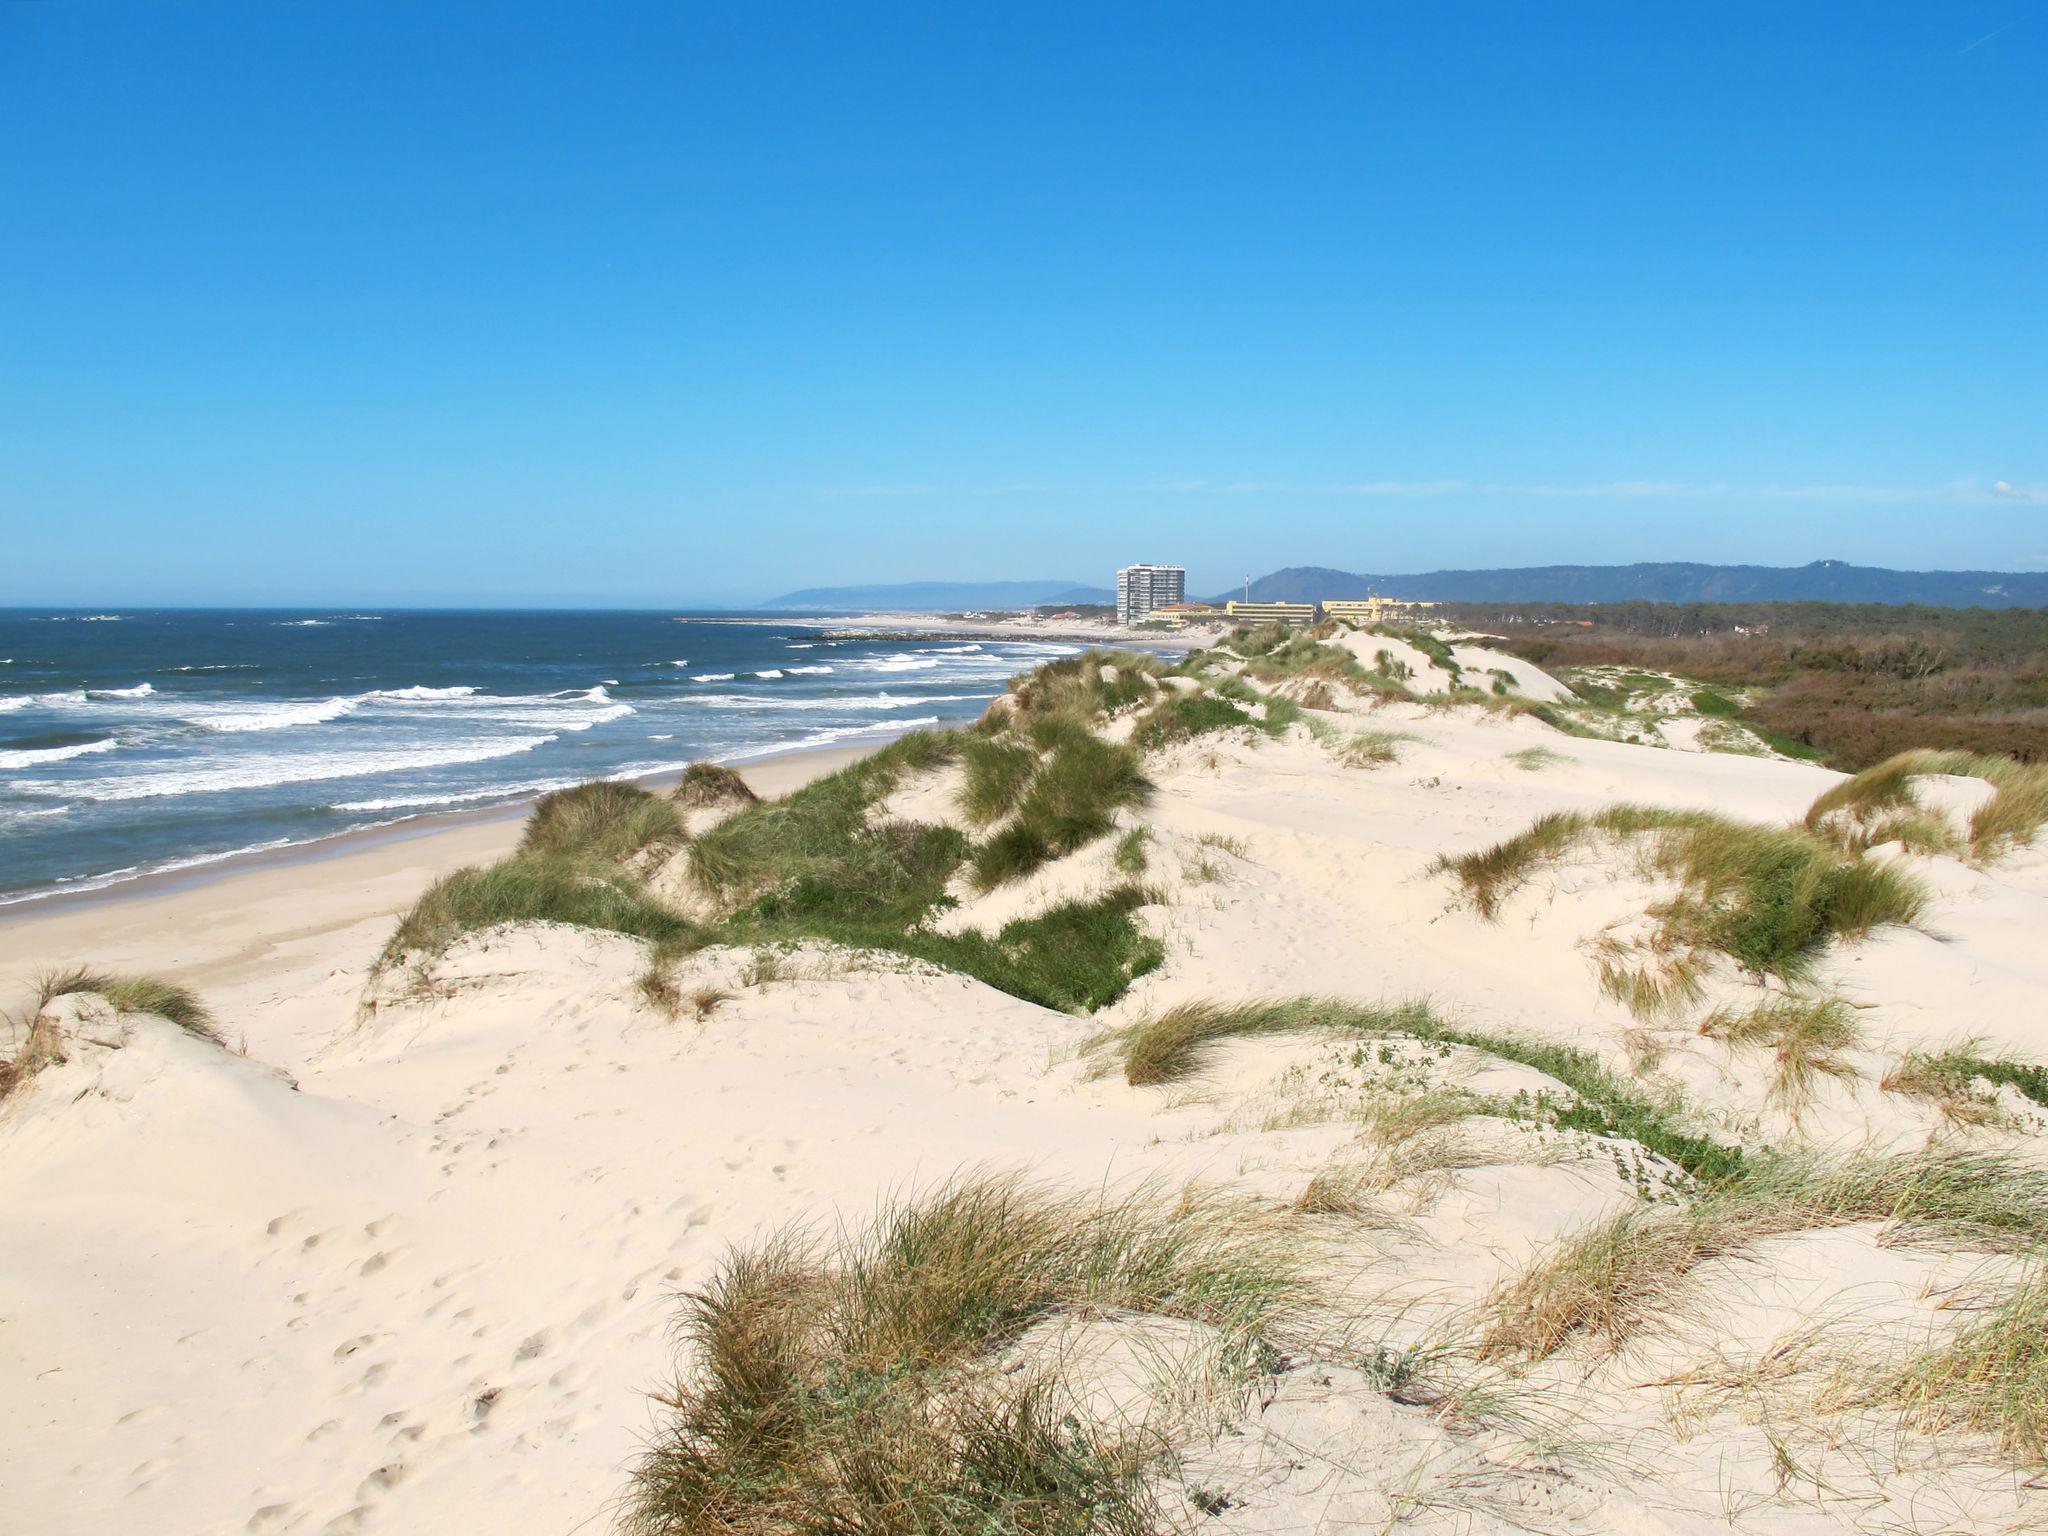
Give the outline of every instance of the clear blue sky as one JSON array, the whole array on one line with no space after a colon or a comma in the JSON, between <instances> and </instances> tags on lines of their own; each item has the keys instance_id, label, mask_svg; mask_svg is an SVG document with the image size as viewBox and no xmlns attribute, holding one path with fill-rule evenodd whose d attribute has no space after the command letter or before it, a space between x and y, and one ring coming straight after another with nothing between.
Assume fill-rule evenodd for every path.
<instances>
[{"instance_id":1,"label":"clear blue sky","mask_svg":"<svg viewBox=\"0 0 2048 1536\"><path fill-rule=\"evenodd\" d=\"M1759 5L1386 3L863 5L10 0L0 14L0 602L741 601L800 585L936 577L1105 579L1130 559L1182 560L1203 592L1288 563L1374 570L1672 558L2018 569L2048 566L2048 13L2038 0Z\"/></svg>"}]
</instances>

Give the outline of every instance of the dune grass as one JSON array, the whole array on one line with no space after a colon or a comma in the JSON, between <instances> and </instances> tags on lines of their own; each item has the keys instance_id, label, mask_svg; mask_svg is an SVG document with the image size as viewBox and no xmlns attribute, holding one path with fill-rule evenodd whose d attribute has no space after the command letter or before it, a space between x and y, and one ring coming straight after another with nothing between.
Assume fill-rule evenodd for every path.
<instances>
[{"instance_id":1,"label":"dune grass","mask_svg":"<svg viewBox=\"0 0 2048 1536\"><path fill-rule=\"evenodd\" d=\"M1978 1088L1979 1083L2008 1086L2033 1103L2048 1107L2048 1068L2039 1064L1996 1058L1986 1053L1983 1041L1972 1039L1937 1052L1911 1051L1881 1080L1883 1089L1935 1101L1951 1119L1979 1122L1996 1118L1996 1100Z\"/></svg>"},{"instance_id":2,"label":"dune grass","mask_svg":"<svg viewBox=\"0 0 2048 1536\"><path fill-rule=\"evenodd\" d=\"M671 801L687 809L754 804L759 798L739 772L727 766L708 762L698 762L688 765L670 794Z\"/></svg>"},{"instance_id":3,"label":"dune grass","mask_svg":"<svg viewBox=\"0 0 2048 1536\"><path fill-rule=\"evenodd\" d=\"M1661 926L1663 947L1719 952L1754 974L1801 981L1822 949L1832 941L1862 938L1879 926L1914 922L1929 900L1924 887L1902 871L1848 854L1804 828L1768 827L1739 822L1711 813L1622 804L1595 813L1557 812L1540 817L1519 835L1471 854L1439 858L1431 869L1454 876L1483 918L1496 918L1506 900L1540 869L1602 839L1632 846L1645 873L1679 882L1681 893L1651 910Z\"/></svg>"},{"instance_id":4,"label":"dune grass","mask_svg":"<svg viewBox=\"0 0 2048 1536\"><path fill-rule=\"evenodd\" d=\"M1684 1129L1684 1107L1616 1074L1589 1052L1507 1033L1473 1029L1446 1021L1424 1000L1372 1004L1314 996L1234 1003L1191 1001L1137 1021L1098 1042L1096 1049L1113 1054L1132 1086L1168 1084L1197 1075L1226 1041L1291 1033L1362 1037L1403 1036L1427 1043L1462 1046L1526 1066L1557 1080L1571 1093L1569 1101L1540 1100L1532 1110L1548 1123L1603 1138L1632 1140L1696 1178L1710 1182L1739 1177L1745 1163L1741 1150Z\"/></svg>"},{"instance_id":5,"label":"dune grass","mask_svg":"<svg viewBox=\"0 0 2048 1536\"><path fill-rule=\"evenodd\" d=\"M194 991L157 976L102 971L85 965L43 972L32 984L30 1004L18 1015L5 1018L12 1039L10 1053L0 1061L0 1102L24 1086L39 1072L64 1060L61 1034L44 1012L61 996L89 993L102 998L120 1014L145 1013L162 1017L190 1035L217 1045L224 1043L216 1017Z\"/></svg>"},{"instance_id":6,"label":"dune grass","mask_svg":"<svg viewBox=\"0 0 2048 1536\"><path fill-rule=\"evenodd\" d=\"M87 992L102 997L120 1013L147 1013L163 1017L187 1033L219 1045L223 1041L216 1017L194 991L153 975L112 973L84 966L46 972L34 983L34 1001L29 1017L30 1022L60 996Z\"/></svg>"},{"instance_id":7,"label":"dune grass","mask_svg":"<svg viewBox=\"0 0 2048 1536\"><path fill-rule=\"evenodd\" d=\"M1954 851L1986 864L2028 844L2048 819L2048 764L2023 764L2011 758L1959 751L1922 749L1898 754L1829 789L1815 800L1804 818L1809 830L1853 852L1886 841L1902 839L1922 851ZM1922 775L1956 775L1984 779L1996 792L1973 813L1961 841L1944 820L1920 812L1911 782Z\"/></svg>"},{"instance_id":8,"label":"dune grass","mask_svg":"<svg viewBox=\"0 0 2048 1536\"><path fill-rule=\"evenodd\" d=\"M1343 766L1356 769L1371 769L1398 762L1402 745L1416 739L1408 733L1383 730L1363 730L1344 737L1332 748L1332 756Z\"/></svg>"},{"instance_id":9,"label":"dune grass","mask_svg":"<svg viewBox=\"0 0 2048 1536\"><path fill-rule=\"evenodd\" d=\"M378 960L380 970L410 957L440 954L463 935L505 923L550 922L614 932L661 942L692 939L700 933L696 924L646 895L637 881L609 860L556 855L518 855L489 866L460 869L434 882L399 923Z\"/></svg>"},{"instance_id":10,"label":"dune grass","mask_svg":"<svg viewBox=\"0 0 2048 1536\"><path fill-rule=\"evenodd\" d=\"M793 1228L728 1258L709 1282L688 1297L680 1326L688 1350L680 1381L661 1398L669 1417L636 1466L620 1526L631 1536L858 1533L867 1536L1142 1536L1171 1525L1147 1483L1165 1448L1146 1428L1095 1423L1060 1351L1017 1349L1035 1329L1056 1329L1063 1319L1125 1315L1196 1323L1208 1340L1195 1367L1226 1381L1250 1378L1282 1343L1311 1331L1319 1303L1290 1222L1266 1209L1198 1192L1117 1200L1057 1194L1010 1179L976 1178L884 1206L866 1227L825 1240Z\"/></svg>"},{"instance_id":11,"label":"dune grass","mask_svg":"<svg viewBox=\"0 0 2048 1536\"><path fill-rule=\"evenodd\" d=\"M537 803L526 824L518 850L520 856L547 858L584 858L622 861L649 848L679 845L683 840L683 828L674 803L631 784L617 781L594 781L544 795Z\"/></svg>"},{"instance_id":12,"label":"dune grass","mask_svg":"<svg viewBox=\"0 0 2048 1536\"><path fill-rule=\"evenodd\" d=\"M1038 755L1023 742L971 735L962 742L960 758L964 776L957 800L964 813L977 823L988 824L1010 814L1038 766Z\"/></svg>"},{"instance_id":13,"label":"dune grass","mask_svg":"<svg viewBox=\"0 0 2048 1536\"><path fill-rule=\"evenodd\" d=\"M983 891L1023 875L1056 858L1069 854L1113 830L1115 811L1140 802L1151 792L1138 751L1130 746L1111 743L1083 728L1062 733L1049 756L1039 763L1015 803L1014 820L975 852L974 881Z\"/></svg>"},{"instance_id":14,"label":"dune grass","mask_svg":"<svg viewBox=\"0 0 2048 1536\"><path fill-rule=\"evenodd\" d=\"M1686 1204L1638 1204L1565 1239L1487 1299L1481 1355L1545 1358L1577 1340L1610 1352L1662 1319L1704 1303L1686 1284L1694 1271L1711 1260L1733 1256L1769 1237L1850 1224L1884 1223L1892 1241L1927 1241L1987 1251L2022 1251L2048 1238L2048 1174L2015 1158L1972 1152L1926 1151L1892 1156L1866 1155L1833 1164L1782 1155L1750 1161L1740 1177L1724 1181Z\"/></svg>"},{"instance_id":15,"label":"dune grass","mask_svg":"<svg viewBox=\"0 0 2048 1536\"><path fill-rule=\"evenodd\" d=\"M1507 760L1524 772L1536 772L1568 760L1562 755L1540 745L1518 750L1507 755Z\"/></svg>"},{"instance_id":16,"label":"dune grass","mask_svg":"<svg viewBox=\"0 0 2048 1536\"><path fill-rule=\"evenodd\" d=\"M1149 826L1132 826L1119 839L1113 852L1112 863L1120 873L1133 877L1144 874L1149 866L1147 846L1153 835Z\"/></svg>"},{"instance_id":17,"label":"dune grass","mask_svg":"<svg viewBox=\"0 0 2048 1536\"><path fill-rule=\"evenodd\" d=\"M867 827L867 811L889 793L905 774L942 765L960 751L961 737L918 730L904 735L876 752L776 800L750 804L691 842L688 865L693 879L711 894L734 906L768 892L795 892L799 906L833 892L852 902L888 900L900 905L905 885L922 885L903 869L904 839ZM915 859L921 869L930 858Z\"/></svg>"},{"instance_id":18,"label":"dune grass","mask_svg":"<svg viewBox=\"0 0 2048 1536\"><path fill-rule=\"evenodd\" d=\"M1010 683L1006 719L1021 726L1047 716L1068 716L1084 721L1097 721L1151 699L1157 693L1159 676L1166 670L1158 658L1146 654L1117 650L1091 649L1081 655L1046 663Z\"/></svg>"},{"instance_id":19,"label":"dune grass","mask_svg":"<svg viewBox=\"0 0 2048 1536\"><path fill-rule=\"evenodd\" d=\"M1259 720L1236 703L1213 692L1192 694L1177 693L1163 700L1146 713L1131 737L1131 744L1145 752L1157 751L1212 732L1240 727L1259 728Z\"/></svg>"},{"instance_id":20,"label":"dune grass","mask_svg":"<svg viewBox=\"0 0 2048 1536\"><path fill-rule=\"evenodd\" d=\"M1909 1424L1928 1435L1944 1435L1960 1429L1988 1435L2019 1464L2037 1466L2048 1460L2048 1247L2033 1254L2018 1283L2004 1297L1951 1338L1921 1351L1901 1366L1879 1371L1846 1396L1854 1406L1888 1403L1902 1410Z\"/></svg>"},{"instance_id":21,"label":"dune grass","mask_svg":"<svg viewBox=\"0 0 2048 1536\"><path fill-rule=\"evenodd\" d=\"M1797 1118L1811 1102L1822 1078L1851 1082L1860 1075L1844 1053L1867 1048L1867 1034L1850 1004L1840 998L1775 995L1746 1009L1717 1008L1698 1023L1699 1034L1734 1047L1770 1051L1774 1065L1770 1099Z\"/></svg>"}]
</instances>

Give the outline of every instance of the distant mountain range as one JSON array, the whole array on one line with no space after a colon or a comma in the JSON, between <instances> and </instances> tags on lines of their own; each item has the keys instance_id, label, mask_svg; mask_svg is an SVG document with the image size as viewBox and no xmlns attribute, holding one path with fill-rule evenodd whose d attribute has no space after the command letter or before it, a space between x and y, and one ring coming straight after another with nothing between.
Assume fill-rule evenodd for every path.
<instances>
[{"instance_id":1,"label":"distant mountain range","mask_svg":"<svg viewBox=\"0 0 2048 1536\"><path fill-rule=\"evenodd\" d=\"M1252 600L1303 602L1370 595L1458 602L1709 603L1805 601L1995 607L2048 606L2048 572L1901 571L1823 560L1797 567L1663 563L1610 566L1569 565L1485 570L1446 570L1415 574L1368 574L1313 567L1285 568L1251 582ZM1218 602L1244 595L1241 588L1216 597Z\"/></svg>"},{"instance_id":2,"label":"distant mountain range","mask_svg":"<svg viewBox=\"0 0 2048 1536\"><path fill-rule=\"evenodd\" d=\"M1113 603L1113 590L1057 580L993 582L930 582L803 589L779 596L760 605L764 608L917 612L1023 608L1027 607Z\"/></svg>"}]
</instances>

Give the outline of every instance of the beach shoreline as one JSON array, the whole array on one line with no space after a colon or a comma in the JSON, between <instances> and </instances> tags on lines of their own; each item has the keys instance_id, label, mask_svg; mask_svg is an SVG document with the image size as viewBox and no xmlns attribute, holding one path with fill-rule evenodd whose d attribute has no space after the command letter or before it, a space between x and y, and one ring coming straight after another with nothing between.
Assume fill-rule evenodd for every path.
<instances>
[{"instance_id":1,"label":"beach shoreline","mask_svg":"<svg viewBox=\"0 0 2048 1536\"><path fill-rule=\"evenodd\" d=\"M0 907L0 976L104 951L104 938L167 930L202 907L210 918L227 911L241 915L245 938L255 941L269 935L274 924L259 916L265 905L317 889L325 909L336 908L336 896L360 889L381 893L361 905L364 911L401 911L426 883L465 865L494 860L513 851L534 796L487 807L432 813L280 848L231 855L206 865L149 873L90 890L57 893ZM760 755L732 763L763 798L779 796L869 754L904 733L898 730L859 744ZM633 781L658 792L671 787L681 775L667 772ZM382 891L402 889L410 880L412 892L394 907ZM321 921L343 915L331 909Z\"/></svg>"}]
</instances>

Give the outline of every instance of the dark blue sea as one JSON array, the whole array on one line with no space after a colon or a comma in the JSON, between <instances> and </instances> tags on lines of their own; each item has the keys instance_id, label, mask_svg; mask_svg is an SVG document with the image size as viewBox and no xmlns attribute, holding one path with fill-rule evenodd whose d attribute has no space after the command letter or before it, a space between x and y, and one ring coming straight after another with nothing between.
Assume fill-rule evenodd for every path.
<instances>
[{"instance_id":1,"label":"dark blue sea","mask_svg":"<svg viewBox=\"0 0 2048 1536\"><path fill-rule=\"evenodd\" d=\"M586 779L658 774L700 759L727 761L872 739L914 726L971 719L1014 673L1079 647L1060 643L832 637L785 620L747 624L646 612L114 611L0 610L0 904L82 889L423 815L517 799Z\"/></svg>"}]
</instances>

